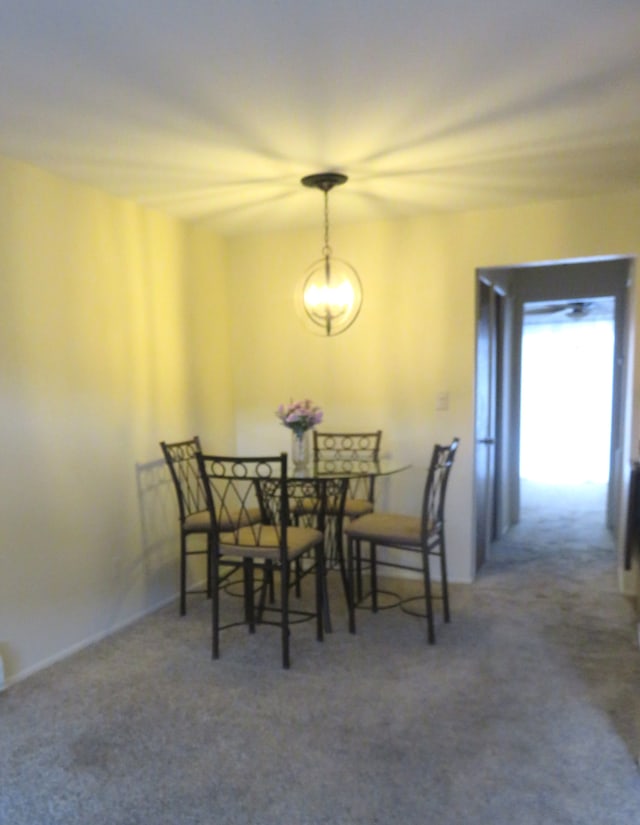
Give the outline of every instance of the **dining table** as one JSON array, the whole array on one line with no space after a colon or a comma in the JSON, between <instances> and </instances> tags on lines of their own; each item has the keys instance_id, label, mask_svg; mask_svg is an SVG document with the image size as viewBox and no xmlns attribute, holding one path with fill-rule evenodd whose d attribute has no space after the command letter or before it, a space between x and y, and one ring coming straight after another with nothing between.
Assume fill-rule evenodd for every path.
<instances>
[{"instance_id":1,"label":"dining table","mask_svg":"<svg viewBox=\"0 0 640 825\"><path fill-rule=\"evenodd\" d=\"M360 458L356 456L325 458L316 460L311 459L303 466L292 467L288 476L292 481L347 480L366 477L371 478L388 477L409 469L411 464L390 458L376 459ZM324 513L326 552L325 574L323 578L323 614L325 630L331 633L332 627L327 584L327 573L337 567L340 571L347 604L352 597L350 593L346 567L336 531L342 528L341 514Z\"/></svg>"}]
</instances>

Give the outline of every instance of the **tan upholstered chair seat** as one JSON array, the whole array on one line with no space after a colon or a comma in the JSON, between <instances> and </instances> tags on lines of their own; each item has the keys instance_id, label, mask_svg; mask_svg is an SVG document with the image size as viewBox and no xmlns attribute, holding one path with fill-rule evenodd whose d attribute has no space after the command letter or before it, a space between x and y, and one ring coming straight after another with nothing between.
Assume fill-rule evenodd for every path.
<instances>
[{"instance_id":1,"label":"tan upholstered chair seat","mask_svg":"<svg viewBox=\"0 0 640 825\"><path fill-rule=\"evenodd\" d=\"M294 502L291 507L291 513L296 516L300 516L308 514L317 514L320 509L320 499L309 497L305 497Z\"/></svg>"},{"instance_id":2,"label":"tan upholstered chair seat","mask_svg":"<svg viewBox=\"0 0 640 825\"><path fill-rule=\"evenodd\" d=\"M220 533L220 552L224 554L279 559L280 547L280 533L275 527L268 525L260 525L259 527L253 526L242 527L236 532ZM288 527L286 531L288 556L291 561L323 541L323 533L315 529L303 527Z\"/></svg>"},{"instance_id":3,"label":"tan upholstered chair seat","mask_svg":"<svg viewBox=\"0 0 640 825\"><path fill-rule=\"evenodd\" d=\"M351 498L347 497L345 501L344 514L347 519L357 519L363 516L374 512L374 505L371 501L364 499Z\"/></svg>"},{"instance_id":4,"label":"tan upholstered chair seat","mask_svg":"<svg viewBox=\"0 0 640 825\"><path fill-rule=\"evenodd\" d=\"M345 532L355 539L361 539L384 545L387 541L397 545L419 545L420 537L421 521L419 517L378 512L365 515L345 526Z\"/></svg>"},{"instance_id":5,"label":"tan upholstered chair seat","mask_svg":"<svg viewBox=\"0 0 640 825\"><path fill-rule=\"evenodd\" d=\"M193 513L185 517L183 528L185 532L193 533L200 532L208 532L210 525L210 519L208 511L201 511L199 512Z\"/></svg>"},{"instance_id":6,"label":"tan upholstered chair seat","mask_svg":"<svg viewBox=\"0 0 640 825\"><path fill-rule=\"evenodd\" d=\"M208 511L201 511L192 514L186 517L184 523L184 530L189 533L200 532L207 532L210 527L210 519ZM259 522L261 518L261 514L259 508L247 508L240 520L240 524L247 525ZM238 520L237 514L232 514L220 520L219 528L224 531L231 530L237 524Z\"/></svg>"},{"instance_id":7,"label":"tan upholstered chair seat","mask_svg":"<svg viewBox=\"0 0 640 825\"><path fill-rule=\"evenodd\" d=\"M344 504L344 516L350 519L358 518L374 511L374 507L373 503L365 499L351 499L347 497ZM306 498L298 502L294 511L296 515L309 514L313 514L318 512L320 507L320 503L317 499ZM339 514L339 504L334 497L330 497L327 502L327 515L335 516Z\"/></svg>"},{"instance_id":8,"label":"tan upholstered chair seat","mask_svg":"<svg viewBox=\"0 0 640 825\"><path fill-rule=\"evenodd\" d=\"M362 539L383 545L387 541L396 545L404 545L414 547L420 544L421 518L413 516L379 512L366 515L348 525L344 530L355 539ZM429 520L428 525L429 536L434 529L433 523Z\"/></svg>"}]
</instances>

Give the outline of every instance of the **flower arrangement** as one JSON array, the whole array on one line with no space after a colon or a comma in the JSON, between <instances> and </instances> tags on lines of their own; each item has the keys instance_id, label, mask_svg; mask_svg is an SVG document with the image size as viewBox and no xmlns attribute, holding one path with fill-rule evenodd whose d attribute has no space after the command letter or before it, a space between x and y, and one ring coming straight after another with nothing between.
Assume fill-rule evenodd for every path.
<instances>
[{"instance_id":1,"label":"flower arrangement","mask_svg":"<svg viewBox=\"0 0 640 825\"><path fill-rule=\"evenodd\" d=\"M309 399L305 399L300 401L291 402L287 405L281 404L276 411L276 415L284 426L290 429L298 436L322 422L323 418L323 411Z\"/></svg>"}]
</instances>

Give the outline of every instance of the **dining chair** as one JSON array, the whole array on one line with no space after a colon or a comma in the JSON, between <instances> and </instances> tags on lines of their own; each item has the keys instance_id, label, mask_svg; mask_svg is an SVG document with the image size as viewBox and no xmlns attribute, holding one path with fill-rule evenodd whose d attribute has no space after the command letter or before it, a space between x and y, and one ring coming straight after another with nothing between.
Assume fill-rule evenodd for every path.
<instances>
[{"instance_id":1,"label":"dining chair","mask_svg":"<svg viewBox=\"0 0 640 825\"><path fill-rule=\"evenodd\" d=\"M287 479L287 491L289 502L289 525L319 529L324 535L324 568L322 582L323 591L322 604L325 631L332 632L332 626L327 585L327 570L328 564L327 547L331 545L331 538L336 530L342 531L346 495L349 481L348 477L341 475L325 475L301 476L296 472L294 476ZM290 585L296 597L300 598L304 578L314 572L314 568L303 555L294 560ZM258 483L259 499L268 498L274 482L269 479ZM343 582L346 595L346 565L343 572Z\"/></svg>"},{"instance_id":2,"label":"dining chair","mask_svg":"<svg viewBox=\"0 0 640 825\"><path fill-rule=\"evenodd\" d=\"M197 587L187 591L187 561L190 556L208 556L208 547L200 541L197 548L190 546L189 537L200 536L206 540L209 533L209 518L204 490L201 481L195 455L201 448L199 436L195 436L191 439L178 442L161 441L160 445L172 479L177 498L179 517L180 541L180 615L186 615L187 594L206 593L209 598L211 594L210 566L207 559L206 588Z\"/></svg>"},{"instance_id":3,"label":"dining chair","mask_svg":"<svg viewBox=\"0 0 640 825\"><path fill-rule=\"evenodd\" d=\"M345 468L354 469L379 460L382 430L367 432L336 432L318 431L313 429L313 453L315 462L322 462L330 467L336 463ZM348 522L373 512L375 508L375 485L376 479L374 475L363 475L350 480L344 507L344 520ZM346 592L348 588L346 581L346 566L344 558L344 545L342 529L335 529L333 545ZM363 590L362 579L363 565L359 550L356 557L356 585L358 596L361 599Z\"/></svg>"},{"instance_id":4,"label":"dining chair","mask_svg":"<svg viewBox=\"0 0 640 825\"><path fill-rule=\"evenodd\" d=\"M356 606L362 599L354 588L354 556L360 555L362 543L369 544L370 590L371 608L374 613L378 611L378 567L397 568L421 573L425 594L416 598L424 599L425 616L427 621L427 641L431 644L435 643L433 599L430 564L431 557L438 557L440 565L441 593L444 621L449 622L450 616L445 537L445 500L450 472L459 443L457 436L449 445L434 445L424 488L421 515L417 516L380 512L368 514L345 525L344 530L347 537L347 565L349 584L349 631L356 632L355 617ZM389 558L380 558L377 552L379 546L392 548L420 555L420 566L416 564L415 557L400 561ZM417 597L412 597L399 604L406 609L406 604Z\"/></svg>"},{"instance_id":5,"label":"dining chair","mask_svg":"<svg viewBox=\"0 0 640 825\"><path fill-rule=\"evenodd\" d=\"M253 634L259 624L279 626L281 631L282 664L285 669L290 667L290 626L299 621L316 619L316 639L323 641L323 611L327 601L325 572L323 517L327 504L327 483L321 479L297 479L288 477L287 455L252 457L232 457L203 454L199 452L196 457L201 478L205 489L210 520L209 542L211 547L212 593L212 657L218 659L220 651L219 636L221 630L244 623ZM218 584L220 559L226 556L235 557L241 561L244 584L244 614L242 619L220 624L221 601ZM302 603L291 606L291 563L306 556L315 584L315 598L312 606ZM313 516L308 501L317 502L315 513L320 519L314 527L304 523L294 524L294 514L306 518ZM277 594L274 602L266 597L267 587L275 580ZM261 521L254 521L248 516L257 506L261 513ZM262 573L263 587L255 587L257 571ZM346 496L346 482L341 486Z\"/></svg>"},{"instance_id":6,"label":"dining chair","mask_svg":"<svg viewBox=\"0 0 640 825\"><path fill-rule=\"evenodd\" d=\"M210 549L207 542L210 534L210 522L205 489L201 479L195 454L202 450L199 435L188 440L177 442L159 442L169 470L175 490L178 504L180 539L180 582L179 611L181 616L186 614L187 595L204 594L211 598L211 578ZM206 586L187 589L187 569L188 559L193 556L206 556ZM228 585L231 577L237 570L238 565L230 560L225 565L225 575L220 578L221 584ZM247 514L247 518L259 520L260 512L257 508ZM200 541L197 547L189 539L200 535Z\"/></svg>"},{"instance_id":7,"label":"dining chair","mask_svg":"<svg viewBox=\"0 0 640 825\"><path fill-rule=\"evenodd\" d=\"M332 432L320 431L313 429L313 454L315 462L324 462L339 461L345 466L356 466L363 462L378 461L382 434L381 430L370 432ZM345 519L354 519L374 511L375 501L375 477L364 475L350 480L344 508Z\"/></svg>"}]
</instances>

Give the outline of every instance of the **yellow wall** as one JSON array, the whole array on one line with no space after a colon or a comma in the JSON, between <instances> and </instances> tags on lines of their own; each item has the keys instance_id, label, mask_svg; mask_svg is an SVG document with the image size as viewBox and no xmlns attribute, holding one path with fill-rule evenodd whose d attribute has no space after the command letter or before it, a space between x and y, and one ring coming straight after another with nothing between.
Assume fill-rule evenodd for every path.
<instances>
[{"instance_id":1,"label":"yellow wall","mask_svg":"<svg viewBox=\"0 0 640 825\"><path fill-rule=\"evenodd\" d=\"M196 432L227 449L234 441L222 244L212 235L19 163L0 159L0 373L2 468L0 475L0 649L9 681L128 621L176 594L177 574L176 507L160 459L159 439L182 439Z\"/></svg>"},{"instance_id":2,"label":"yellow wall","mask_svg":"<svg viewBox=\"0 0 640 825\"><path fill-rule=\"evenodd\" d=\"M638 254L640 250L640 191L624 194L498 210L333 228L331 242L334 253L356 266L362 279L365 297L361 315L351 329L332 340L309 336L293 312L293 296L298 279L319 252L321 230L235 238L228 244L236 411L240 447L244 449L286 449L289 436L272 415L279 402L307 395L324 407L326 428L383 428L385 449L396 459L412 462L415 468L384 483L382 505L418 513L418 497L432 443L459 435L462 440L448 496L448 546L452 579L470 581L473 571L473 449L475 274L477 268L608 254ZM435 411L438 391L450 393L449 411Z\"/></svg>"},{"instance_id":3,"label":"yellow wall","mask_svg":"<svg viewBox=\"0 0 640 825\"><path fill-rule=\"evenodd\" d=\"M591 255L636 254L640 251L640 192L510 209L335 227L331 234L333 250L359 268L366 297L360 319L344 335L329 340L309 335L293 312L293 295L299 276L319 253L321 229L222 240L213 234L12 161L0 159L0 369L2 468L0 475L0 648L9 680L20 677L172 598L177 589L176 507L157 445L160 439L176 440L200 433L207 447L222 451L287 450L290 439L273 414L279 402L308 395L324 407L327 427L384 428L384 451L414 468L380 484L379 505L416 513L431 442L461 436L462 442L450 486L448 535L452 579L469 581L473 570L473 446L474 294L476 268ZM436 412L437 392L450 393L450 410Z\"/></svg>"}]
</instances>

